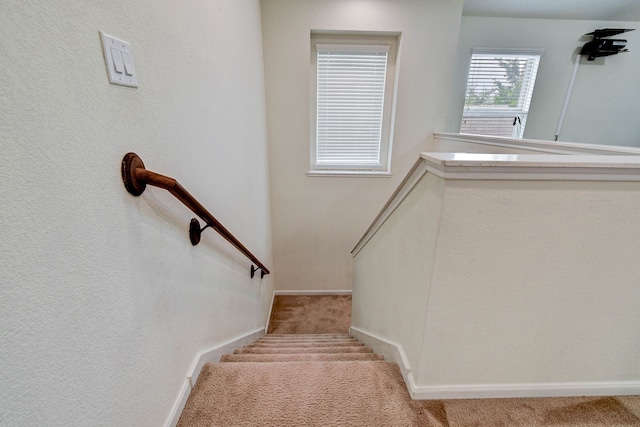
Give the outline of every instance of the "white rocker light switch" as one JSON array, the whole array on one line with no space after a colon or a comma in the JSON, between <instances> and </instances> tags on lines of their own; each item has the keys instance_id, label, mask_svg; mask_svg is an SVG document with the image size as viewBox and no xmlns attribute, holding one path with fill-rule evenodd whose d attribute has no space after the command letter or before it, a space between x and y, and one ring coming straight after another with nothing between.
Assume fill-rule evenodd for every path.
<instances>
[{"instance_id":1,"label":"white rocker light switch","mask_svg":"<svg viewBox=\"0 0 640 427\"><path fill-rule=\"evenodd\" d=\"M104 57L106 65L109 82L113 84L134 87L138 87L138 82L133 61L133 57L130 44L124 41L100 32Z\"/></svg>"}]
</instances>

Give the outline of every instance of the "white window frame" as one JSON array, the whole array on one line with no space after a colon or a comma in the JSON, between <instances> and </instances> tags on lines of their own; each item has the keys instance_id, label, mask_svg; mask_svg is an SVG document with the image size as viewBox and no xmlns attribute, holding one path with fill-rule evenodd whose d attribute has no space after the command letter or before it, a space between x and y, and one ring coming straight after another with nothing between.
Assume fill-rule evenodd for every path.
<instances>
[{"instance_id":1,"label":"white window frame","mask_svg":"<svg viewBox=\"0 0 640 427\"><path fill-rule=\"evenodd\" d=\"M394 114L395 110L396 77L398 34L334 34L311 32L311 106L310 129L310 165L309 176L390 176L390 170ZM388 51L384 93L383 114L380 144L380 156L378 164L373 164L318 163L317 158L318 145L317 140L318 128L317 124L318 116L318 76L317 57L319 48L365 52L377 49L384 49Z\"/></svg>"},{"instance_id":2,"label":"white window frame","mask_svg":"<svg viewBox=\"0 0 640 427\"><path fill-rule=\"evenodd\" d=\"M464 133L462 126L466 118L488 118L505 119L508 121L514 120L511 137L519 140L523 137L538 70L540 60L544 52L544 49L518 48L496 48L474 47L472 51L472 55L469 61L469 73L471 73L473 55L500 58L518 57L536 59L533 63L532 68L529 73L531 83L525 86L520 94L519 104L518 108L493 108L490 106L467 107L467 99L469 82L471 81L471 75L467 76L467 87L465 90L465 98L461 126L461 133ZM481 133L484 135L491 135L487 133Z\"/></svg>"}]
</instances>

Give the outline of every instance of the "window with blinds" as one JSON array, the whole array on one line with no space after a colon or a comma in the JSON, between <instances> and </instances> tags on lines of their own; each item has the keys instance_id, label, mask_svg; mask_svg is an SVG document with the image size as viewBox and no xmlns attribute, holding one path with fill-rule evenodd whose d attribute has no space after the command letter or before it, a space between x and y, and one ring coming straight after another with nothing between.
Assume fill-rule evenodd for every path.
<instances>
[{"instance_id":1,"label":"window with blinds","mask_svg":"<svg viewBox=\"0 0 640 427\"><path fill-rule=\"evenodd\" d=\"M529 110L539 63L543 51L538 49L508 49L474 48L472 54L469 70L463 115L460 132L465 133L508 137L515 138L522 138Z\"/></svg>"},{"instance_id":2,"label":"window with blinds","mask_svg":"<svg viewBox=\"0 0 640 427\"><path fill-rule=\"evenodd\" d=\"M315 94L315 117L312 138L312 153L311 166L312 170L345 172L343 171L388 171L391 104L393 82L390 71L395 54L390 44L356 43L322 43L317 40L314 44Z\"/></svg>"}]
</instances>

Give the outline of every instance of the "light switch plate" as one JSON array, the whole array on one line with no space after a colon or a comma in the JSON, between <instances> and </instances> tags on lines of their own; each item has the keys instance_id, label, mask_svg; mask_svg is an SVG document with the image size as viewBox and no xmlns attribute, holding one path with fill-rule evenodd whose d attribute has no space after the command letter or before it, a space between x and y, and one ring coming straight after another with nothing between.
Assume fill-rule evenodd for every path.
<instances>
[{"instance_id":1,"label":"light switch plate","mask_svg":"<svg viewBox=\"0 0 640 427\"><path fill-rule=\"evenodd\" d=\"M137 74L135 70L131 48L129 43L106 34L102 32L100 32L104 56L109 82L113 84L134 87L138 87L138 83Z\"/></svg>"}]
</instances>

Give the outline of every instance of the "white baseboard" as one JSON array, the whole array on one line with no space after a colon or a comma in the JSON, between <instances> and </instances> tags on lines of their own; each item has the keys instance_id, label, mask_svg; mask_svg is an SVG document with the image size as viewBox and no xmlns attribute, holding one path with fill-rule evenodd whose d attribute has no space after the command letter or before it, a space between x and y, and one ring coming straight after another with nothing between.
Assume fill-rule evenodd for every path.
<instances>
[{"instance_id":1,"label":"white baseboard","mask_svg":"<svg viewBox=\"0 0 640 427\"><path fill-rule=\"evenodd\" d=\"M349 290L275 290L274 295L304 296L329 295L351 295L353 291Z\"/></svg>"},{"instance_id":2,"label":"white baseboard","mask_svg":"<svg viewBox=\"0 0 640 427\"><path fill-rule=\"evenodd\" d=\"M352 326L350 330L351 335L373 348L375 352L383 355L385 359L398 363L409 393L413 400L465 399L482 398L550 397L593 396L640 395L640 382L634 381L603 382L543 383L504 384L481 384L425 386L416 384L410 364L402 345L385 339L374 334Z\"/></svg>"},{"instance_id":3,"label":"white baseboard","mask_svg":"<svg viewBox=\"0 0 640 427\"><path fill-rule=\"evenodd\" d=\"M184 383L174 404L165 424L165 427L175 427L177 424L192 389L205 363L212 363L219 362L221 357L225 354L228 354L241 347L252 342L261 337L265 334L265 328L259 328L219 344L207 350L198 353L195 358L189 369Z\"/></svg>"},{"instance_id":4,"label":"white baseboard","mask_svg":"<svg viewBox=\"0 0 640 427\"><path fill-rule=\"evenodd\" d=\"M418 400L445 399L501 398L564 397L591 396L605 396L636 395L640 394L640 382L622 382L564 383L536 383L514 384L482 384L460 385L426 386L413 386L412 398Z\"/></svg>"},{"instance_id":5,"label":"white baseboard","mask_svg":"<svg viewBox=\"0 0 640 427\"><path fill-rule=\"evenodd\" d=\"M165 424L165 427L175 427L178 422L182 412L187 402L192 386L188 377L184 382L177 399L174 404Z\"/></svg>"},{"instance_id":6,"label":"white baseboard","mask_svg":"<svg viewBox=\"0 0 640 427\"><path fill-rule=\"evenodd\" d=\"M386 360L396 362L399 366L401 372L411 396L415 399L411 392L413 387L409 385L414 384L413 377L409 360L402 345L385 339L372 333L353 326L350 326L350 334L355 338L372 348L374 352L383 355Z\"/></svg>"},{"instance_id":7,"label":"white baseboard","mask_svg":"<svg viewBox=\"0 0 640 427\"><path fill-rule=\"evenodd\" d=\"M270 321L274 303L276 294L275 290L272 295L272 296L268 312L268 317L267 315L265 327L264 329L266 333L267 331L268 333Z\"/></svg>"}]
</instances>

